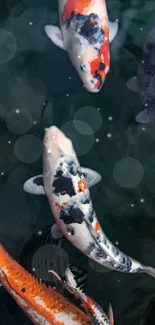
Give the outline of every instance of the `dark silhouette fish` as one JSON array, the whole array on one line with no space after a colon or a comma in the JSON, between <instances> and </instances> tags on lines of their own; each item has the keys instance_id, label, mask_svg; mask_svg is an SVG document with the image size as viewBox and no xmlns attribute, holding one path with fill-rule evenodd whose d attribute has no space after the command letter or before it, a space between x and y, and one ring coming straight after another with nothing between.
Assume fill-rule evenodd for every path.
<instances>
[{"instance_id":1,"label":"dark silhouette fish","mask_svg":"<svg viewBox=\"0 0 155 325\"><path fill-rule=\"evenodd\" d=\"M151 123L155 124L155 25L154 25L151 30L145 42L143 47L143 51L141 61L138 66L137 77L135 76L129 79L127 83L127 87L131 90L137 92L139 92L140 98L143 105L143 110L136 116L135 120L139 123L148 123L153 122Z\"/></svg>"}]
</instances>

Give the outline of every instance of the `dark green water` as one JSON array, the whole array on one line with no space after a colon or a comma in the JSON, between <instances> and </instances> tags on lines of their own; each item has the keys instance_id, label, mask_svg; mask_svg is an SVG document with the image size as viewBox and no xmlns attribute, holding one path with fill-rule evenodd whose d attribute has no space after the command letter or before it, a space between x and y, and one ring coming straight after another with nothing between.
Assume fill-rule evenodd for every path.
<instances>
[{"instance_id":1,"label":"dark green water","mask_svg":"<svg viewBox=\"0 0 155 325\"><path fill-rule=\"evenodd\" d=\"M23 192L23 184L28 178L42 173L42 141L46 127L54 124L63 129L72 139L81 164L97 171L102 175L102 182L94 187L91 191L93 204L99 220L108 237L126 253L147 265L155 266L155 130L153 124L141 125L135 122L135 116L141 109L142 105L138 94L130 91L126 86L127 80L132 76L136 75L138 63L140 59L143 45L150 30L154 24L155 10L155 2L138 0L107 0L107 6L110 20L120 19L119 33L111 46L111 68L104 86L99 94L91 94L82 88L80 80L70 62L66 53L57 48L47 39L43 28L46 23L58 24L57 0L47 0L41 1L25 0L23 5L20 1L0 1L0 140L0 240L13 257L17 259L21 258L22 250L32 235L52 224L53 220L46 198L28 195ZM112 304L117 324L153 325L155 321L154 310L155 283L154 279L146 275L129 275L108 271L87 260L83 260L82 256L68 243L64 241L63 248L72 263L81 266L85 263L88 270L88 279L85 286L85 291L90 295L107 311L109 300ZM0 287L0 325L27 325L31 323L6 292ZM93 133L89 136L83 136L74 128L73 121L78 116L88 127L92 127ZM63 268L63 262L58 265L59 270Z\"/></svg>"}]
</instances>

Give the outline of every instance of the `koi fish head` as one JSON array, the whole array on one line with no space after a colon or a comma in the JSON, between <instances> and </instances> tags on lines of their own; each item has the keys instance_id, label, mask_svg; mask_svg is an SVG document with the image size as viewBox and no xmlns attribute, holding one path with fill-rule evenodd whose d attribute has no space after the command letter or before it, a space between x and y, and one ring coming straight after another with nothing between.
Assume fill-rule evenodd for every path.
<instances>
[{"instance_id":1,"label":"koi fish head","mask_svg":"<svg viewBox=\"0 0 155 325\"><path fill-rule=\"evenodd\" d=\"M108 24L105 16L104 22L104 26L101 20L97 14L92 13L88 15L76 14L72 13L71 17L65 20L65 24L68 34L66 38L67 40L65 47L71 60L73 65L77 71L83 83L85 88L90 92L99 92L106 78L106 76L109 70L110 61L109 50L109 33Z\"/></svg>"},{"instance_id":2,"label":"koi fish head","mask_svg":"<svg viewBox=\"0 0 155 325\"><path fill-rule=\"evenodd\" d=\"M45 190L49 194L49 190L51 194L52 185L55 178L57 178L60 180L60 184L58 184L58 188L61 189L66 183L64 178L67 177L66 178L70 176L69 166L71 167L73 160L75 164L78 164L78 161L71 140L59 129L55 126L51 126L46 132L44 139L43 163L43 175Z\"/></svg>"}]
</instances>

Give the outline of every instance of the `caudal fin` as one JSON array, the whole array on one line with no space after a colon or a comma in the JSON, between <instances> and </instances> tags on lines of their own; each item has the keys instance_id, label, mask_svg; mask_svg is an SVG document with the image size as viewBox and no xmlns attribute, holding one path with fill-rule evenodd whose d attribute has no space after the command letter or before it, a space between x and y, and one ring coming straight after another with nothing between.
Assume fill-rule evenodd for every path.
<instances>
[{"instance_id":1,"label":"caudal fin","mask_svg":"<svg viewBox=\"0 0 155 325\"><path fill-rule=\"evenodd\" d=\"M143 272L155 278L155 268L151 267L146 267L146 265L143 269Z\"/></svg>"},{"instance_id":2,"label":"caudal fin","mask_svg":"<svg viewBox=\"0 0 155 325\"><path fill-rule=\"evenodd\" d=\"M108 314L109 320L111 325L114 325L114 318L113 311L111 303L109 303L109 307Z\"/></svg>"}]
</instances>

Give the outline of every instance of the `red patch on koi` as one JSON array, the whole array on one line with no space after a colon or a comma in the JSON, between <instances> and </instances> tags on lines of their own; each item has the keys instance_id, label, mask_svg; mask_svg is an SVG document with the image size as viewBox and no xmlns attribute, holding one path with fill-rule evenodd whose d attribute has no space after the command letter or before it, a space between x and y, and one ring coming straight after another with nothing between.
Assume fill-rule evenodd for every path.
<instances>
[{"instance_id":1,"label":"red patch on koi","mask_svg":"<svg viewBox=\"0 0 155 325\"><path fill-rule=\"evenodd\" d=\"M61 206L58 202L54 205L57 207L57 210L61 210L62 208L62 206L66 206L67 204L67 202L63 202Z\"/></svg>"},{"instance_id":2,"label":"red patch on koi","mask_svg":"<svg viewBox=\"0 0 155 325\"><path fill-rule=\"evenodd\" d=\"M87 301L87 304L91 310L92 314L95 314L95 308L94 303L91 299L90 296Z\"/></svg>"},{"instance_id":3,"label":"red patch on koi","mask_svg":"<svg viewBox=\"0 0 155 325\"><path fill-rule=\"evenodd\" d=\"M109 67L110 63L109 48L109 32L108 23L106 18L105 16L106 23L105 21L104 32L105 37L104 38L104 42L101 46L100 48L100 52L98 56L92 61L90 62L91 74L94 78L97 71L97 74L99 74L102 80L102 82L104 81L107 73L106 72L106 68ZM94 84L94 89L98 88L100 85L100 80L96 80L98 81ZM102 63L105 65L105 69L104 70L100 70L99 68L101 63Z\"/></svg>"},{"instance_id":4,"label":"red patch on koi","mask_svg":"<svg viewBox=\"0 0 155 325\"><path fill-rule=\"evenodd\" d=\"M90 297L89 297L87 301L89 306L93 306L93 303Z\"/></svg>"},{"instance_id":5,"label":"red patch on koi","mask_svg":"<svg viewBox=\"0 0 155 325\"><path fill-rule=\"evenodd\" d=\"M87 189L87 185L85 180L81 180L79 181L78 182L78 191L76 192L81 192L85 193Z\"/></svg>"},{"instance_id":6,"label":"red patch on koi","mask_svg":"<svg viewBox=\"0 0 155 325\"><path fill-rule=\"evenodd\" d=\"M58 203L55 204L55 205L57 208L57 210L61 210L62 206Z\"/></svg>"},{"instance_id":7,"label":"red patch on koi","mask_svg":"<svg viewBox=\"0 0 155 325\"><path fill-rule=\"evenodd\" d=\"M76 15L77 14L82 14L85 8L86 9L91 4L92 0L67 0L64 6L61 18L62 20L62 21L70 17L72 12L74 11Z\"/></svg>"}]
</instances>

